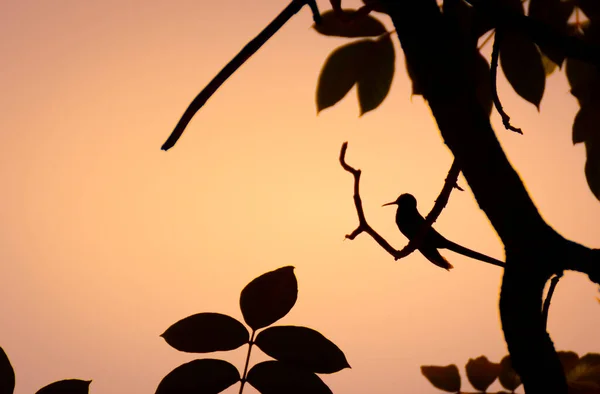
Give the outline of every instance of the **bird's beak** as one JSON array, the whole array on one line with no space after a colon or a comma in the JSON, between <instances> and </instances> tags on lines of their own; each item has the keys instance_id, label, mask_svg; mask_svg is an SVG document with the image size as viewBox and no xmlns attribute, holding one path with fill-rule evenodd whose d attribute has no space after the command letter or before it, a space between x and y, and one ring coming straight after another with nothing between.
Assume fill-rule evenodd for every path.
<instances>
[{"instance_id":1,"label":"bird's beak","mask_svg":"<svg viewBox=\"0 0 600 394\"><path fill-rule=\"evenodd\" d=\"M398 203L395 201L392 202L390 202L382 205L382 207L384 206L395 205Z\"/></svg>"}]
</instances>

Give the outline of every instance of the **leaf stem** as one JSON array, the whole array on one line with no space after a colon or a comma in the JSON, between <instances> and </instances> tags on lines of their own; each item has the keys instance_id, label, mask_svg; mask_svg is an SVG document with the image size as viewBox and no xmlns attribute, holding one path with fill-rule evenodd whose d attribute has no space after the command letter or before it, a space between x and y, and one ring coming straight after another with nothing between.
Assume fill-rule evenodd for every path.
<instances>
[{"instance_id":1,"label":"leaf stem","mask_svg":"<svg viewBox=\"0 0 600 394\"><path fill-rule=\"evenodd\" d=\"M241 385L240 387L239 394L242 394L244 386L246 381L246 377L248 370L249 362L251 354L252 347L254 343L255 331L256 330L253 330L250 338L248 351L244 369L241 381Z\"/></svg>"}]
</instances>

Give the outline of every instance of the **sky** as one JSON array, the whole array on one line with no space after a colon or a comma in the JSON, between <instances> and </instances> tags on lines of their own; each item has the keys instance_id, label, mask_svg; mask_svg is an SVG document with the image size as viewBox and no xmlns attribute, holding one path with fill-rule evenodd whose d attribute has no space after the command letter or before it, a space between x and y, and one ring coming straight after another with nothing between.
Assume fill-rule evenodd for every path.
<instances>
[{"instance_id":1,"label":"sky","mask_svg":"<svg viewBox=\"0 0 600 394\"><path fill-rule=\"evenodd\" d=\"M278 324L301 325L317 329L343 350L352 368L322 377L335 394L437 392L420 373L420 366L457 364L463 375L467 360L483 354L496 363L507 353L497 309L502 269L473 261L447 251L442 253L455 267L450 273L432 265L417 253L397 262L365 234L352 241L343 238L358 225L352 198L352 177L338 165L340 145L348 140L347 162L363 171L361 189L365 212L371 225L398 249L407 243L394 224L394 208L380 206L408 191L417 197L422 214L430 210L453 160L422 97L412 95L396 36L397 68L391 92L379 109L360 117L355 89L338 104L317 114L315 100L316 81L327 54L348 40L322 36L313 30L310 12L305 8L221 88L194 119L177 145L166 153L160 147L191 100L234 54L287 4L279 1L106 0L102 2L7 0L0 2L0 109L0 178L4 187L0 207L0 344L16 369L16 394L32 393L50 382L68 378L91 379L90 393L152 393L166 373L197 356L172 350L160 336L172 323L197 312L220 312L241 319L239 292L253 277L292 264L300 286L297 304ZM599 247L600 204L589 190L584 175L585 149L571 142L571 124L578 108L562 72L551 75L540 110L518 98L500 73L499 93L514 124L524 130L523 136L504 130L496 113L491 116L496 133L544 218L562 235L590 247ZM598 289L582 274L567 273L559 284L552 302L548 327L557 349L600 353ZM503 247L461 176L464 192L455 192L435 227L448 239L503 260ZM207 356L228 359L242 369L246 348ZM378 14L389 28L388 17ZM263 358L255 353L251 363Z\"/></svg>"}]
</instances>

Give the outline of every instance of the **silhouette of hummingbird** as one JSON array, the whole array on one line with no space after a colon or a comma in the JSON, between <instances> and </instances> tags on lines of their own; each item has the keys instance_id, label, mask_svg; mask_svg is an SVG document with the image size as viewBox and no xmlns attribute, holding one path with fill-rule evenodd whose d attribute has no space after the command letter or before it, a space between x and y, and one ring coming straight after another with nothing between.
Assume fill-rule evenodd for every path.
<instances>
[{"instance_id":1,"label":"silhouette of hummingbird","mask_svg":"<svg viewBox=\"0 0 600 394\"><path fill-rule=\"evenodd\" d=\"M454 267L439 253L438 249L448 249L456 253L475 259L496 265L504 266L504 263L496 259L474 251L448 240L431 227L427 232L418 249L430 262L444 269L449 270ZM409 193L400 195L395 201L383 205L383 206L394 205L398 205L396 216L396 223L401 232L411 241L418 233L425 220L417 210L417 199Z\"/></svg>"}]
</instances>

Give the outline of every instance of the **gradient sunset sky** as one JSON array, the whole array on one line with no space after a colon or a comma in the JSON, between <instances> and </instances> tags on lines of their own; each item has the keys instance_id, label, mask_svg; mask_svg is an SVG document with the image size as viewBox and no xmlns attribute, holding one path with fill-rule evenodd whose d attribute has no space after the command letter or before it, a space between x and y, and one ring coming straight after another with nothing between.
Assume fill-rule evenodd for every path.
<instances>
[{"instance_id":1,"label":"gradient sunset sky","mask_svg":"<svg viewBox=\"0 0 600 394\"><path fill-rule=\"evenodd\" d=\"M51 1L11 0L0 2L0 108L0 176L4 191L0 208L0 342L16 370L16 394L32 393L50 382L68 378L91 379L90 393L153 393L161 379L176 366L197 357L172 350L159 335L177 320L198 312L223 312L241 320L239 292L251 279L276 268L293 264L300 285L297 306L277 324L303 325L319 330L343 350L352 368L322 378L336 394L438 393L421 374L419 366L457 364L462 373L469 358L485 355L497 363L507 352L500 326L498 306L502 269L443 252L456 269L446 273L416 253L397 263L367 235L343 241L358 223L352 199L352 177L337 163L341 143L349 141L347 162L363 171L361 191L368 222L399 249L407 243L394 224L395 209L381 206L407 191L416 196L423 215L432 207L452 161L423 98L413 97L396 36L397 70L391 92L380 108L359 118L355 89L336 106L316 115L315 92L319 71L329 52L349 40L321 36L313 30L310 12L305 8L223 86L194 119L177 145L167 153L159 149L190 101L235 53L287 5L281 0L164 1L156 0ZM578 107L562 72L551 75L540 110L518 98L500 73L499 94L515 125L525 130L523 136L504 130L497 114L491 115L497 134L545 219L564 236L592 247L600 247L600 204L589 190L584 176L585 148L571 143L571 126ZM568 272L557 288L550 311L549 330L559 351L600 352L598 289L583 275ZM503 260L503 247L461 176L464 192L455 192L435 227L451 240ZM207 356L227 359L242 369L246 347ZM327 1L318 2L322 10L329 9ZM390 27L389 17L377 14ZM344 3L355 8L358 0Z\"/></svg>"}]
</instances>

